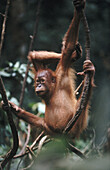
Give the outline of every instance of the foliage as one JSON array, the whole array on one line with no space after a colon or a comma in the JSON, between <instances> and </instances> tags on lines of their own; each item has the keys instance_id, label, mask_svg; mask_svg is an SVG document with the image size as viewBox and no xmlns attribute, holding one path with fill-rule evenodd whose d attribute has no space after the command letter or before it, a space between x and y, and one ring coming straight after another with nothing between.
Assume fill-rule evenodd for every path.
<instances>
[{"instance_id":1,"label":"foliage","mask_svg":"<svg viewBox=\"0 0 110 170\"><path fill-rule=\"evenodd\" d=\"M96 68L96 73L95 82L97 87L94 91L93 98L91 104L90 113L90 120L89 127L95 128L96 132L95 144L99 146L102 140L102 137L105 136L105 131L110 121L110 112L109 110L110 102L109 98L110 90L109 86L110 82L110 68L109 45L109 37L110 31L109 22L110 14L108 6L110 5L110 0L101 1L95 0L88 0L86 7L86 12L90 27L91 35L91 56L92 60L95 64ZM39 2L35 0L21 1L16 0L11 2L9 13L5 38L2 54L0 61L0 75L2 76L5 86L8 98L10 100L18 105L21 91L22 84L24 77L26 69L27 58L28 50L30 42L30 35L32 34L35 21L36 17L36 8L38 3ZM33 49L42 50L49 50L53 51L60 52L61 47L61 43L63 36L67 29L72 17L73 13L73 9L71 4L71 0L52 0L47 0L42 2L40 13L39 27L38 31L37 36L34 43ZM36 167L39 169L74 169L76 170L81 169L104 169L109 170L109 157L102 158L102 153L95 146L95 150L93 145L88 146L88 150L91 151L90 156L93 160L83 162L75 155L69 152L65 151L64 145L58 141L56 144L53 142L48 145L44 146L42 151L36 162L37 162L33 169ZM34 92L33 83L33 76L31 70L28 75L27 81L27 85L25 91L25 96L23 106L27 110L31 111L35 114L38 114L40 112L39 116L44 116L44 107L36 96ZM0 155L5 155L9 150L12 143L12 135L9 126L7 122L7 118L1 108L0 110ZM90 132L85 132L87 133L86 138L83 134L81 138L75 142L76 147L77 147L83 151L90 142L92 138L88 137ZM21 145L20 147L22 147L25 141L26 135L28 133L27 126L23 121L19 121L19 133ZM0 7L0 24L2 27L3 20L3 15L5 10L6 2L2 0ZM84 39L83 28L81 24L80 32L80 36L79 40L82 45L84 50ZM83 59L75 64L75 67L77 71L81 70L82 66ZM15 169L19 159L15 161L11 169ZM24 161L23 161L22 167L28 164ZM31 145L32 142L32 138L28 144ZM0 26L0 35L2 30ZM0 161L4 158L0 157ZM13 119L16 121L16 118ZM93 153L91 150L92 147ZM92 158L96 157L96 159Z\"/></svg>"}]
</instances>

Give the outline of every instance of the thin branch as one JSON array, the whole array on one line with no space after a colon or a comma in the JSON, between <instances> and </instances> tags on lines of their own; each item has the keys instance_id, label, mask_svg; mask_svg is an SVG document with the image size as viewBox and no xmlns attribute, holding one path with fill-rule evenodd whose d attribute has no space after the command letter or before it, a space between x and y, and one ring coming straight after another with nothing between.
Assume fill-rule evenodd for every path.
<instances>
[{"instance_id":1,"label":"thin branch","mask_svg":"<svg viewBox=\"0 0 110 170\"><path fill-rule=\"evenodd\" d=\"M34 162L34 160L30 163L32 164L30 164L26 167L20 170L25 170L30 169Z\"/></svg>"},{"instance_id":2,"label":"thin branch","mask_svg":"<svg viewBox=\"0 0 110 170\"><path fill-rule=\"evenodd\" d=\"M67 145L68 149L75 153L77 155L81 158L83 159L87 159L87 158L80 150L75 147L70 143L68 141Z\"/></svg>"},{"instance_id":3,"label":"thin branch","mask_svg":"<svg viewBox=\"0 0 110 170\"><path fill-rule=\"evenodd\" d=\"M29 147L27 147L27 148L29 152L33 157L33 161L30 163L32 164L30 164L26 167L21 170L24 170L29 169L31 167L38 156L41 150L43 145L48 137L47 135L45 136L43 136L39 143L37 153L37 155L34 154L33 150Z\"/></svg>"},{"instance_id":4,"label":"thin branch","mask_svg":"<svg viewBox=\"0 0 110 170\"><path fill-rule=\"evenodd\" d=\"M37 156L36 156L37 158L39 154L43 145L48 137L48 135L46 135L43 137L42 138L39 143L38 147Z\"/></svg>"},{"instance_id":5,"label":"thin branch","mask_svg":"<svg viewBox=\"0 0 110 170\"><path fill-rule=\"evenodd\" d=\"M3 169L7 163L11 160L16 153L19 145L18 136L15 124L14 123L11 111L9 106L8 101L6 94L6 93L3 82L1 76L0 77L0 92L2 96L2 99L4 103L7 108L7 111L6 111L8 119L9 124L12 132L13 138L13 145L12 149L8 152L4 160L2 161L1 166Z\"/></svg>"},{"instance_id":6,"label":"thin branch","mask_svg":"<svg viewBox=\"0 0 110 170\"><path fill-rule=\"evenodd\" d=\"M23 157L28 154L29 154L29 151L26 151L24 154L20 155L15 155L13 158L15 159ZM52 140L50 139L48 139L43 143L46 144ZM33 148L32 151L34 151L38 149L38 146L37 146Z\"/></svg>"},{"instance_id":7,"label":"thin branch","mask_svg":"<svg viewBox=\"0 0 110 170\"><path fill-rule=\"evenodd\" d=\"M35 140L30 147L32 149L33 149L35 145L40 139L44 133L44 131L41 132L41 133Z\"/></svg>"},{"instance_id":8,"label":"thin branch","mask_svg":"<svg viewBox=\"0 0 110 170\"><path fill-rule=\"evenodd\" d=\"M93 146L95 139L96 135L95 134L95 130L93 128L93 136L88 145L83 149L83 153L86 154L90 147L91 147L91 145L93 150ZM87 153L87 155L88 155L88 154Z\"/></svg>"},{"instance_id":9,"label":"thin branch","mask_svg":"<svg viewBox=\"0 0 110 170\"><path fill-rule=\"evenodd\" d=\"M28 145L27 148L27 149L33 158L36 158L36 156L33 151Z\"/></svg>"},{"instance_id":10,"label":"thin branch","mask_svg":"<svg viewBox=\"0 0 110 170\"><path fill-rule=\"evenodd\" d=\"M38 27L39 17L41 2L43 0L39 0L38 3L36 16L36 20L34 28L33 35L31 36L31 40L29 48L29 52L28 53L32 50L33 43L37 33ZM30 62L28 59L27 67L24 79L21 93L20 98L19 106L21 107L23 103L25 89L27 78L30 66Z\"/></svg>"},{"instance_id":11,"label":"thin branch","mask_svg":"<svg viewBox=\"0 0 110 170\"><path fill-rule=\"evenodd\" d=\"M74 92L75 95L79 94L78 90L79 90L84 83L84 82L83 80Z\"/></svg>"},{"instance_id":12,"label":"thin branch","mask_svg":"<svg viewBox=\"0 0 110 170\"><path fill-rule=\"evenodd\" d=\"M32 45L33 47L34 40L36 36L38 28L39 17L41 2L41 0L39 0L38 3L37 7L36 20L33 32L33 35L31 36L31 40L28 53L32 50ZM22 107L24 96L26 84L27 79L29 70L30 68L30 62L28 59L27 68L25 74L25 76L23 82L21 93L20 97L19 106L20 107ZM25 150L25 149L27 145L27 141L29 141L29 139L26 140L26 141L23 148L22 149L19 155L22 155L24 150ZM30 131L28 131L28 135L27 138L28 138L29 135L30 137ZM18 127L18 123L17 121L17 125Z\"/></svg>"},{"instance_id":13,"label":"thin branch","mask_svg":"<svg viewBox=\"0 0 110 170\"><path fill-rule=\"evenodd\" d=\"M35 145L40 139L44 133L44 131L42 132L41 133L35 140L30 147L31 149L32 150L33 150ZM19 154L14 156L15 159L18 158L25 156L27 154L28 154L27 150L25 153L19 153ZM37 147L37 149L38 149L38 148ZM35 150L36 150L36 149L35 148Z\"/></svg>"},{"instance_id":14,"label":"thin branch","mask_svg":"<svg viewBox=\"0 0 110 170\"><path fill-rule=\"evenodd\" d=\"M1 58L1 54L3 45L5 32L6 26L7 16L10 3L10 0L7 0L7 3L5 13L3 16L4 16L4 19L2 27L1 39L0 44L0 56Z\"/></svg>"},{"instance_id":15,"label":"thin branch","mask_svg":"<svg viewBox=\"0 0 110 170\"><path fill-rule=\"evenodd\" d=\"M25 152L25 148L26 148L30 138L30 134L31 128L29 123L28 126L28 132L26 141L22 149L19 154L23 154Z\"/></svg>"},{"instance_id":16,"label":"thin branch","mask_svg":"<svg viewBox=\"0 0 110 170\"><path fill-rule=\"evenodd\" d=\"M4 17L5 17L5 14L2 14L0 11L0 15Z\"/></svg>"},{"instance_id":17,"label":"thin branch","mask_svg":"<svg viewBox=\"0 0 110 170\"><path fill-rule=\"evenodd\" d=\"M52 140L50 138L48 139L47 140L48 136L47 135L45 136L40 140L39 145L33 148L31 146L27 148L29 149L24 153L26 154L18 155L14 156L14 159L18 158L23 157L31 152L32 156L33 155L33 151L38 150L37 152L37 156L34 157L36 158L39 154L43 145L46 144ZM77 155L82 159L87 159L87 158L80 150L75 147L69 142L65 139L65 143L68 149L73 152Z\"/></svg>"},{"instance_id":18,"label":"thin branch","mask_svg":"<svg viewBox=\"0 0 110 170\"><path fill-rule=\"evenodd\" d=\"M8 103L8 99L7 98L5 89L1 76L0 77L0 91L2 98L2 99L4 103L7 108L7 111L6 111L8 119L9 124L12 132L13 138L13 144L12 148L7 154L5 157L5 158L2 162L0 166L2 170L4 168L7 163L11 160L16 153L19 145L18 136L15 124L14 123L11 111ZM1 58L1 54L3 45L5 32L6 24L7 16L10 3L10 0L7 0L7 3L5 13L4 19L3 23L1 36L0 49L0 56Z\"/></svg>"}]
</instances>

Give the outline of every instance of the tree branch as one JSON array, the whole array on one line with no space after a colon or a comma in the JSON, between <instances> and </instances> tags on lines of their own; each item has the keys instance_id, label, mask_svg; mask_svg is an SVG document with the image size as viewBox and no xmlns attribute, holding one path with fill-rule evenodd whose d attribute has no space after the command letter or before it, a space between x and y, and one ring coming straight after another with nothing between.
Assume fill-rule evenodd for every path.
<instances>
[{"instance_id":1,"label":"tree branch","mask_svg":"<svg viewBox=\"0 0 110 170\"><path fill-rule=\"evenodd\" d=\"M7 108L7 111L6 111L8 119L9 124L12 132L13 140L13 144L12 148L7 154L5 158L2 162L0 166L2 168L4 168L7 163L11 160L16 153L18 148L19 143L18 138L18 136L15 124L14 123L11 111L8 103L8 99L7 98L5 89L1 76L0 77L0 91L2 98L2 99L4 103ZM2 47L3 47L4 37L6 25L7 16L10 3L10 0L7 0L7 3L5 12L4 19L3 23L1 36L0 49L0 55L1 57Z\"/></svg>"},{"instance_id":2,"label":"tree branch","mask_svg":"<svg viewBox=\"0 0 110 170\"><path fill-rule=\"evenodd\" d=\"M5 32L6 26L7 16L10 3L10 0L7 0L6 11L5 9L5 14L3 15L4 19L2 27L1 39L0 44L0 56L1 58L1 54L3 45Z\"/></svg>"},{"instance_id":3,"label":"tree branch","mask_svg":"<svg viewBox=\"0 0 110 170\"><path fill-rule=\"evenodd\" d=\"M80 150L75 147L70 143L68 141L67 145L68 149L75 153L77 155L81 158L83 159L87 159L87 158Z\"/></svg>"},{"instance_id":4,"label":"tree branch","mask_svg":"<svg viewBox=\"0 0 110 170\"><path fill-rule=\"evenodd\" d=\"M33 35L31 36L31 40L28 53L32 50L32 45L33 47L34 40L36 36L38 28L39 17L41 2L43 0L39 0L38 3L36 16L36 20L34 28ZM22 88L20 98L19 106L21 107L23 103L25 89L27 78L30 66L30 62L28 59L27 67L24 79Z\"/></svg>"},{"instance_id":5,"label":"tree branch","mask_svg":"<svg viewBox=\"0 0 110 170\"><path fill-rule=\"evenodd\" d=\"M12 149L8 152L5 158L1 164L2 165L0 165L3 169L7 163L11 160L16 153L19 145L18 136L15 124L14 123L11 111L8 103L8 99L7 98L5 89L3 83L1 76L0 77L0 92L2 96L2 99L4 103L7 108L7 111L6 111L8 119L9 124L12 132L13 138L13 145Z\"/></svg>"},{"instance_id":6,"label":"tree branch","mask_svg":"<svg viewBox=\"0 0 110 170\"><path fill-rule=\"evenodd\" d=\"M36 36L38 28L39 17L41 2L43 0L39 0L38 3L37 8L36 19L34 28L33 33L32 37L31 35L31 40L28 53L32 50L32 45L33 47L34 40ZM30 62L28 59L27 68L25 73L25 77L24 78L21 92L19 104L19 107L22 107L24 96L26 84L27 79L29 70L30 68ZM27 139L25 143L23 148L22 149L20 153L20 155L22 155L28 143L30 134L30 128L28 128L28 132ZM17 127L18 125L19 119L17 122ZM27 126L30 127L30 125Z\"/></svg>"}]
</instances>

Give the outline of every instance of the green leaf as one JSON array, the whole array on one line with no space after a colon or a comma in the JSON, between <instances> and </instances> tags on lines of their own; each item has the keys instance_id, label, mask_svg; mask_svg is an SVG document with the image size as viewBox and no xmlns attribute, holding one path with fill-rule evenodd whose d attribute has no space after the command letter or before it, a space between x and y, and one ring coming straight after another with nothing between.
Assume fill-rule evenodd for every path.
<instances>
[{"instance_id":1,"label":"green leaf","mask_svg":"<svg viewBox=\"0 0 110 170\"><path fill-rule=\"evenodd\" d=\"M4 71L0 71L0 75L4 77L10 77L12 75L8 73L3 70Z\"/></svg>"}]
</instances>

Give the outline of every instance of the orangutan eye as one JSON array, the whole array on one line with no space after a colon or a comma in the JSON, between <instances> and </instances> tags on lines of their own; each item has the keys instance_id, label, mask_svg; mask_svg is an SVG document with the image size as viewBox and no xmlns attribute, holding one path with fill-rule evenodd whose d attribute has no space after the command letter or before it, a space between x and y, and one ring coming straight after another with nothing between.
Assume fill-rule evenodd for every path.
<instances>
[{"instance_id":1,"label":"orangutan eye","mask_svg":"<svg viewBox=\"0 0 110 170\"><path fill-rule=\"evenodd\" d=\"M40 81L41 83L45 83L45 79L43 77Z\"/></svg>"},{"instance_id":2,"label":"orangutan eye","mask_svg":"<svg viewBox=\"0 0 110 170\"><path fill-rule=\"evenodd\" d=\"M41 80L41 83L44 83L45 81L46 80Z\"/></svg>"},{"instance_id":3,"label":"orangutan eye","mask_svg":"<svg viewBox=\"0 0 110 170\"><path fill-rule=\"evenodd\" d=\"M38 78L36 81L37 84L40 82Z\"/></svg>"},{"instance_id":4,"label":"orangutan eye","mask_svg":"<svg viewBox=\"0 0 110 170\"><path fill-rule=\"evenodd\" d=\"M55 83L55 79L56 81L55 77L52 77L52 83Z\"/></svg>"}]
</instances>

